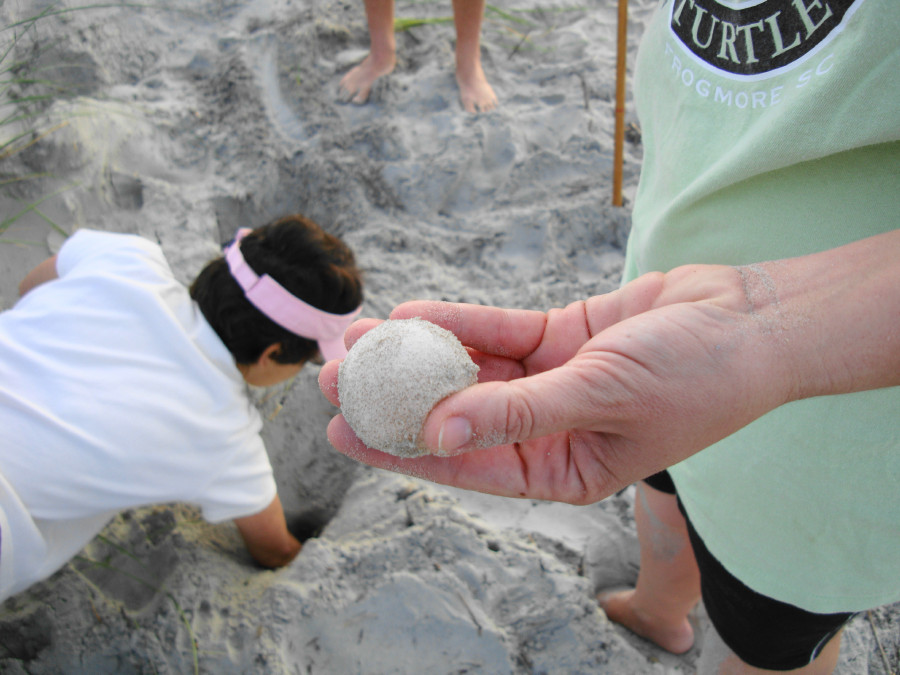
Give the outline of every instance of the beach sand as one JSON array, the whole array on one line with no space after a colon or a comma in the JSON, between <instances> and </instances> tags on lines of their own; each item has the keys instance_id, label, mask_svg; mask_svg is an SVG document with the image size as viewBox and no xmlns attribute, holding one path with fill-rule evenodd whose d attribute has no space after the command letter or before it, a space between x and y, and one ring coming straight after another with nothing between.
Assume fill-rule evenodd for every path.
<instances>
[{"instance_id":1,"label":"beach sand","mask_svg":"<svg viewBox=\"0 0 900 675\"><path fill-rule=\"evenodd\" d=\"M160 243L179 279L187 283L239 226L256 226L279 214L301 212L348 241L366 275L365 316L383 318L404 299L427 298L546 310L617 287L641 157L639 133L625 147L624 208L611 207L616 11L613 1L499 0L488 12L483 33L485 70L502 104L496 112L472 117L460 110L453 70L453 27L447 21L422 25L398 35L398 65L365 106L341 104L336 93L340 76L366 53L368 42L362 0L190 0L176 10L153 5L110 7L62 3L72 10L13 27L49 6L37 0L0 1L4 45L17 38L3 65L26 63L10 72L42 82L13 85L0 100L6 118L11 97L47 92L21 129L37 131L35 143L2 159L3 178L28 177L0 189L0 307L13 305L19 279L79 226L140 234ZM290 526L307 541L299 557L286 569L266 572L253 564L232 524L210 525L188 504L158 505L122 513L60 573L0 605L0 673L416 673L692 673L699 651L672 657L607 620L593 598L597 589L634 583L639 558L631 508L633 488L590 507L502 499L450 489L359 466L332 450L324 433L336 411L319 393L312 365L288 385L253 393L266 421L264 433ZM885 673L898 667L900 606L858 616L847 629L839 673ZM450 4L398 1L398 18L450 17ZM630 0L629 65L653 0ZM707 623L700 607L695 616L700 638ZM11 138L18 123L6 122L3 134Z\"/></svg>"}]
</instances>

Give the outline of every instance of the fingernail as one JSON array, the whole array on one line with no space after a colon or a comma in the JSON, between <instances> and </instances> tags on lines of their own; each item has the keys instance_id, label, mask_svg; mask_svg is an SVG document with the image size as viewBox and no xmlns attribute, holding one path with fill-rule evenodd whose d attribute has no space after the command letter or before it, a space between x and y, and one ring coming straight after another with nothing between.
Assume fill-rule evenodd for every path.
<instances>
[{"instance_id":1,"label":"fingernail","mask_svg":"<svg viewBox=\"0 0 900 675\"><path fill-rule=\"evenodd\" d=\"M439 434L439 450L443 453L449 453L458 449L472 440L472 429L468 420L461 417L449 417L442 425Z\"/></svg>"}]
</instances>

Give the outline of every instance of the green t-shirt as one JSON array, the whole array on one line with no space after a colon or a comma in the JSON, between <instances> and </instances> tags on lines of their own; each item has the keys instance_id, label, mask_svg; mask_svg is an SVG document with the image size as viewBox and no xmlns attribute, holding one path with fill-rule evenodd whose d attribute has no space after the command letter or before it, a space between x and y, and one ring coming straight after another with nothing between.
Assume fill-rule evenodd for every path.
<instances>
[{"instance_id":1,"label":"green t-shirt","mask_svg":"<svg viewBox=\"0 0 900 675\"><path fill-rule=\"evenodd\" d=\"M662 0L644 35L635 68L635 98L646 147L626 259L626 281L650 270L668 270L686 263L748 264L825 250L900 226L900 1L889 0ZM737 577L756 591L814 612L856 611L900 600L900 387L856 394L809 399L785 405L722 441L670 469L687 512L710 551Z\"/></svg>"}]
</instances>

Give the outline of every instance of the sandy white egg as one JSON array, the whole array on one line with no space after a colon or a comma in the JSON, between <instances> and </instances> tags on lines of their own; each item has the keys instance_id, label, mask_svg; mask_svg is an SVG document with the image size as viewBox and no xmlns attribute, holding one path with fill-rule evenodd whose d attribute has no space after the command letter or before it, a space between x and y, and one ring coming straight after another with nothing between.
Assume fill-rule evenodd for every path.
<instances>
[{"instance_id":1,"label":"sandy white egg","mask_svg":"<svg viewBox=\"0 0 900 675\"><path fill-rule=\"evenodd\" d=\"M340 366L338 378L338 393L344 417L359 438L369 446L400 457L415 457L428 453L418 445L418 438L427 415L438 402L449 395L476 383L479 369L454 334L420 318L401 320L388 320L365 334L355 343Z\"/></svg>"}]
</instances>

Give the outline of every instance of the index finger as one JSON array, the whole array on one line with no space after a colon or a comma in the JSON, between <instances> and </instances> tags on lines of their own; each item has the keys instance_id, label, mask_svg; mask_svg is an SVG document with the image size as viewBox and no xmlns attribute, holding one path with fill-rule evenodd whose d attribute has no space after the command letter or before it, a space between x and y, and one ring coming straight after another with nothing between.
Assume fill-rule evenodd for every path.
<instances>
[{"instance_id":1,"label":"index finger","mask_svg":"<svg viewBox=\"0 0 900 675\"><path fill-rule=\"evenodd\" d=\"M516 360L521 360L533 353L541 343L546 323L546 315L542 312L532 310L510 309L470 304L433 301L411 301L398 306L391 312L390 319L421 318L444 328L455 334L464 345L484 353Z\"/></svg>"},{"instance_id":2,"label":"index finger","mask_svg":"<svg viewBox=\"0 0 900 675\"><path fill-rule=\"evenodd\" d=\"M318 375L318 382L321 392L332 405L340 407L337 387L338 373L341 360L335 359L327 362L322 366Z\"/></svg>"}]
</instances>

